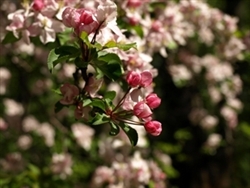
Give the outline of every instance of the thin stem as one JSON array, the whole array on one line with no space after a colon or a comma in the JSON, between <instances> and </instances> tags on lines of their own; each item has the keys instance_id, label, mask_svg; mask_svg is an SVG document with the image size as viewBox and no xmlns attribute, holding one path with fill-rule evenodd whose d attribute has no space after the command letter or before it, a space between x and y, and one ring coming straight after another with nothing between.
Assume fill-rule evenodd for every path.
<instances>
[{"instance_id":1,"label":"thin stem","mask_svg":"<svg viewBox=\"0 0 250 188\"><path fill-rule=\"evenodd\" d=\"M128 123L134 125L143 126L143 122L138 122L131 120L121 118L117 117L116 120L123 121L121 122Z\"/></svg>"},{"instance_id":2,"label":"thin stem","mask_svg":"<svg viewBox=\"0 0 250 188\"><path fill-rule=\"evenodd\" d=\"M102 25L105 21L104 19L99 25L98 28L97 28L95 33L91 41L91 44L94 44L95 42L96 37Z\"/></svg>"},{"instance_id":3,"label":"thin stem","mask_svg":"<svg viewBox=\"0 0 250 188\"><path fill-rule=\"evenodd\" d=\"M112 112L115 112L122 104L128 93L130 92L131 88L130 86L124 95L116 106L113 110Z\"/></svg>"}]
</instances>

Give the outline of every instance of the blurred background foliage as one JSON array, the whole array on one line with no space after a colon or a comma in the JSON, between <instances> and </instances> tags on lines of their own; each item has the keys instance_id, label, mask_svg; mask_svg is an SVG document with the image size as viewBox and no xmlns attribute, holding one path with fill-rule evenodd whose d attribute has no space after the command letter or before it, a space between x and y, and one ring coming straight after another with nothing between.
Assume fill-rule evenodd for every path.
<instances>
[{"instance_id":1,"label":"blurred background foliage","mask_svg":"<svg viewBox=\"0 0 250 188\"><path fill-rule=\"evenodd\" d=\"M171 156L172 162L172 167L163 165L163 171L167 173L169 188L250 188L250 93L250 52L245 53L245 59L234 64L234 71L239 74L243 82L243 92L238 96L245 106L239 115L239 123L235 130L229 133L225 131L223 125L220 126L218 132L225 138L230 133L230 139L225 139L215 151L207 150L203 147L208 137L208 133L199 126L196 126L191 123L188 117L192 108L191 99L200 91L196 88L187 84L182 87L177 87L174 83L171 76L166 69L166 65L174 55L170 56L166 59L156 53L153 59L153 65L158 69L159 74L155 80L156 85L155 90L162 99L162 105L154 111L157 119L162 122L164 129L163 133L157 138L150 137L151 146L152 152L156 148ZM60 82L51 75L48 70L41 70L40 67L43 61L34 63L32 62L42 57L37 58L28 57L29 61L25 61L27 57L18 56L19 62L15 63L17 56L9 56L1 57L1 66L5 67L10 70L12 78L8 87L8 97L20 102L28 107L23 117L27 115L31 112L35 114L37 119L41 121L47 119L50 123L58 125L57 129L61 129L60 124L55 122L53 110L54 103L58 100L58 95L52 94L51 90L39 91L44 85L48 84L54 89ZM50 174L41 174L40 168L48 162L42 160L43 154L46 152L52 153L62 150L60 145L52 149L44 150L40 150L39 144L42 144L41 138L37 138L36 142L30 150L36 154L37 158L31 158L27 152L25 155L28 160L33 161L41 160L41 167L36 167L30 164L25 172L20 174L12 179L0 180L0 188L4 181L9 181L9 187L21 187L26 184L18 180L19 178L23 180L25 175L25 181L35 182L33 188L39 187L38 184L42 187L69 187L80 182L82 183L90 178L89 172L93 172L95 165L101 164L94 150L88 153L83 151L77 154L81 157L91 159L85 163L76 158L74 169L75 174L70 178L66 184L61 179L50 176ZM250 4L250 0L206 0L213 7L217 7L226 13L239 18L239 36L248 36L249 41L250 17L249 10ZM15 143L6 148L4 144L15 139L18 133L0 135L1 157L18 149ZM70 125L74 122L69 119L64 120L66 125ZM4 114L3 107L3 103L0 103L0 113ZM48 113L43 113L43 109L53 109ZM1 177L8 177L10 174L0 174ZM63 139L63 133L55 139ZM80 151L76 148L72 153ZM40 91L44 95L37 95ZM49 185L45 182L54 182ZM206 87L202 92L206 93ZM5 97L1 95L1 101Z\"/></svg>"},{"instance_id":2,"label":"blurred background foliage","mask_svg":"<svg viewBox=\"0 0 250 188\"><path fill-rule=\"evenodd\" d=\"M187 117L192 107L191 99L197 91L194 88L187 86L179 88L173 82L171 77L166 70L165 65L166 60L159 55L155 55L153 64L159 69L159 74L156 80L156 92L160 93L163 101L161 107L156 111L156 115L163 124L165 129L160 138L152 140L153 144L152 147L158 147L170 155L173 161L173 166L175 170L170 173L168 177L170 181L171 187L176 188L228 188L250 188L250 179L249 177L250 171L250 103L250 55L249 50L245 55L245 59L234 64L234 71L239 74L243 82L243 92L238 96L245 106L239 115L239 123L235 131L230 133L232 137L229 141L224 141L216 151L211 152L203 150L203 145L207 139L208 135L201 127L194 126ZM239 33L236 34L239 36L247 36L245 40L249 40L250 18L249 10L250 4L250 0L207 0L206 2L213 7L218 8L225 13L238 18ZM224 138L227 133L221 127L220 133ZM167 142L168 144L161 144Z\"/></svg>"}]
</instances>

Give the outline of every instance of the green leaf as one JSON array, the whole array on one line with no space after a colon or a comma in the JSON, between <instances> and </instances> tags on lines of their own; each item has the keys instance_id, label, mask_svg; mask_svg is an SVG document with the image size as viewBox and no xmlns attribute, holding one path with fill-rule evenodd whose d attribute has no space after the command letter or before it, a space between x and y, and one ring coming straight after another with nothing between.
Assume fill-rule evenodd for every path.
<instances>
[{"instance_id":1,"label":"green leaf","mask_svg":"<svg viewBox=\"0 0 250 188\"><path fill-rule=\"evenodd\" d=\"M111 129L109 133L111 136L116 136L120 131L119 125L118 127L117 125L110 121L110 125Z\"/></svg>"},{"instance_id":2,"label":"green leaf","mask_svg":"<svg viewBox=\"0 0 250 188\"><path fill-rule=\"evenodd\" d=\"M76 57L78 58L75 58L74 64L78 67L80 68L84 68L87 67L88 63L83 62L83 61L80 57Z\"/></svg>"},{"instance_id":3,"label":"green leaf","mask_svg":"<svg viewBox=\"0 0 250 188\"><path fill-rule=\"evenodd\" d=\"M110 122L110 118L105 114L96 113L95 117L92 119L90 123L93 125L99 125L104 124Z\"/></svg>"},{"instance_id":4,"label":"green leaf","mask_svg":"<svg viewBox=\"0 0 250 188\"><path fill-rule=\"evenodd\" d=\"M63 95L62 94L60 90L60 88L56 89L52 89L53 92L59 95Z\"/></svg>"},{"instance_id":5,"label":"green leaf","mask_svg":"<svg viewBox=\"0 0 250 188\"><path fill-rule=\"evenodd\" d=\"M128 137L130 141L133 146L137 146L136 145L138 141L138 134L136 130L126 124L122 122L121 124L120 122L120 127L121 127Z\"/></svg>"},{"instance_id":6,"label":"green leaf","mask_svg":"<svg viewBox=\"0 0 250 188\"><path fill-rule=\"evenodd\" d=\"M95 100L94 98L91 104L92 106L97 107L103 110L104 112L106 109L105 104L103 100L96 98Z\"/></svg>"},{"instance_id":7,"label":"green leaf","mask_svg":"<svg viewBox=\"0 0 250 188\"><path fill-rule=\"evenodd\" d=\"M248 123L244 122L242 122L239 126L240 129L242 133L249 137L250 139L250 125Z\"/></svg>"},{"instance_id":8,"label":"green leaf","mask_svg":"<svg viewBox=\"0 0 250 188\"><path fill-rule=\"evenodd\" d=\"M103 46L108 48L117 47L117 43L115 41L111 40L112 41L109 41Z\"/></svg>"},{"instance_id":9,"label":"green leaf","mask_svg":"<svg viewBox=\"0 0 250 188\"><path fill-rule=\"evenodd\" d=\"M49 71L52 72L55 65L54 66L54 61L56 61L58 59L59 55L55 53L55 49L52 49L49 53L47 60L47 63Z\"/></svg>"},{"instance_id":10,"label":"green leaf","mask_svg":"<svg viewBox=\"0 0 250 188\"><path fill-rule=\"evenodd\" d=\"M180 140L190 140L192 137L192 135L188 130L184 129L181 129L177 130L174 134L175 139Z\"/></svg>"},{"instance_id":11,"label":"green leaf","mask_svg":"<svg viewBox=\"0 0 250 188\"><path fill-rule=\"evenodd\" d=\"M48 56L47 62L49 71L52 72L55 66L60 63L67 61L71 58L75 58L79 56L80 55L80 51L75 47L71 46L62 46L51 50Z\"/></svg>"},{"instance_id":12,"label":"green leaf","mask_svg":"<svg viewBox=\"0 0 250 188\"><path fill-rule=\"evenodd\" d=\"M80 37L85 44L89 47L91 46L91 44L88 38L88 33L84 31L82 33L81 31Z\"/></svg>"},{"instance_id":13,"label":"green leaf","mask_svg":"<svg viewBox=\"0 0 250 188\"><path fill-rule=\"evenodd\" d=\"M88 98L89 99L84 99L83 102L83 106L87 106L91 104L92 102L92 100Z\"/></svg>"},{"instance_id":14,"label":"green leaf","mask_svg":"<svg viewBox=\"0 0 250 188\"><path fill-rule=\"evenodd\" d=\"M55 52L56 54L64 56L67 55L80 54L80 53L79 49L73 46L61 46L57 48L56 47Z\"/></svg>"},{"instance_id":15,"label":"green leaf","mask_svg":"<svg viewBox=\"0 0 250 188\"><path fill-rule=\"evenodd\" d=\"M123 50L126 51L132 48L135 48L136 50L136 43L122 44L121 43L117 45L118 48Z\"/></svg>"},{"instance_id":16,"label":"green leaf","mask_svg":"<svg viewBox=\"0 0 250 188\"><path fill-rule=\"evenodd\" d=\"M136 48L136 43L132 43L126 44L122 43L118 43L114 41L111 41L107 42L104 46L104 47L109 48L117 47L122 50L126 51L132 48Z\"/></svg>"},{"instance_id":17,"label":"green leaf","mask_svg":"<svg viewBox=\"0 0 250 188\"><path fill-rule=\"evenodd\" d=\"M58 59L56 59L53 63L53 67L54 65L53 69L57 64L64 62L67 62L65 61L69 60L70 56L68 55L64 56L62 56L60 57L59 55Z\"/></svg>"},{"instance_id":18,"label":"green leaf","mask_svg":"<svg viewBox=\"0 0 250 188\"><path fill-rule=\"evenodd\" d=\"M138 36L140 36L142 39L144 35L142 27L140 25L136 25L136 26L131 27L134 29Z\"/></svg>"},{"instance_id":19,"label":"green leaf","mask_svg":"<svg viewBox=\"0 0 250 188\"><path fill-rule=\"evenodd\" d=\"M55 110L54 108L55 113L57 113L61 110L63 110L61 109L67 105L65 105L61 104L59 100L55 105Z\"/></svg>"},{"instance_id":20,"label":"green leaf","mask_svg":"<svg viewBox=\"0 0 250 188\"><path fill-rule=\"evenodd\" d=\"M20 38L16 38L12 32L8 32L5 36L3 40L2 39L2 44L14 43L15 42L19 40L20 40Z\"/></svg>"},{"instance_id":21,"label":"green leaf","mask_svg":"<svg viewBox=\"0 0 250 188\"><path fill-rule=\"evenodd\" d=\"M109 91L105 93L104 96L105 100L107 98L111 100L111 101L115 98L116 94L116 92L114 91Z\"/></svg>"},{"instance_id":22,"label":"green leaf","mask_svg":"<svg viewBox=\"0 0 250 188\"><path fill-rule=\"evenodd\" d=\"M108 77L109 79L113 80L113 81L118 79L122 76L123 72L124 72L122 67L120 58L115 54L113 53L107 53L103 55L103 53L99 53L98 54L98 59L95 61L93 61L95 67L97 67L97 73L99 74L99 78L104 75ZM101 54L101 56L99 55Z\"/></svg>"}]
</instances>

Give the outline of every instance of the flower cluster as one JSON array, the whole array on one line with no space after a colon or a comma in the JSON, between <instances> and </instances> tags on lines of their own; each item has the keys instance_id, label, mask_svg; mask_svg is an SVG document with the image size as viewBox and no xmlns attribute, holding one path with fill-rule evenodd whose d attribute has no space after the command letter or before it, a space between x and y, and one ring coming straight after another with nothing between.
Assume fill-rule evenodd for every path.
<instances>
[{"instance_id":1,"label":"flower cluster","mask_svg":"<svg viewBox=\"0 0 250 188\"><path fill-rule=\"evenodd\" d=\"M103 166L99 166L95 171L92 181L91 186L96 188L103 187L103 185L107 185L108 188L113 186L118 187L139 187L143 186L148 185L151 180L154 187L165 188L166 186L163 180L167 177L165 175L157 165L155 162L146 160L142 158L139 152L136 152L133 157L129 158L127 162L123 161L116 161L112 163L111 167Z\"/></svg>"},{"instance_id":2,"label":"flower cluster","mask_svg":"<svg viewBox=\"0 0 250 188\"><path fill-rule=\"evenodd\" d=\"M16 38L22 38L28 45L30 42L30 37L34 37L39 36L41 42L43 43L54 42L56 38L56 33L64 31L64 27L60 20L61 20L61 11L63 10L63 6L60 6L58 2L54 0L35 0L30 4L25 0L23 4L23 9L18 10L8 15L8 19L11 20L11 24L5 28L12 32Z\"/></svg>"}]
</instances>

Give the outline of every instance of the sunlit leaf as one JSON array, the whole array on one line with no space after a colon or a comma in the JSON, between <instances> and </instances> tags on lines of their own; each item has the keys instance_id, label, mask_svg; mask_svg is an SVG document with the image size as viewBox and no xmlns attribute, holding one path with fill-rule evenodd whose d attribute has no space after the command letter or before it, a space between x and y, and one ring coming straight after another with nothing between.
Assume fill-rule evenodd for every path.
<instances>
[{"instance_id":1,"label":"sunlit leaf","mask_svg":"<svg viewBox=\"0 0 250 188\"><path fill-rule=\"evenodd\" d=\"M110 118L105 114L96 113L95 117L92 119L90 123L93 125L99 125L107 123L110 121Z\"/></svg>"},{"instance_id":2,"label":"sunlit leaf","mask_svg":"<svg viewBox=\"0 0 250 188\"><path fill-rule=\"evenodd\" d=\"M109 98L107 99L113 100L115 98L116 94L116 92L114 91L109 91L104 94L104 98Z\"/></svg>"},{"instance_id":3,"label":"sunlit leaf","mask_svg":"<svg viewBox=\"0 0 250 188\"><path fill-rule=\"evenodd\" d=\"M119 124L120 126L126 134L128 137L130 141L133 146L137 146L136 145L138 141L138 134L136 130L126 124L122 122Z\"/></svg>"},{"instance_id":4,"label":"sunlit leaf","mask_svg":"<svg viewBox=\"0 0 250 188\"><path fill-rule=\"evenodd\" d=\"M119 126L112 122L110 122L110 126L111 128L109 134L112 136L116 136L120 131L120 130Z\"/></svg>"}]
</instances>

